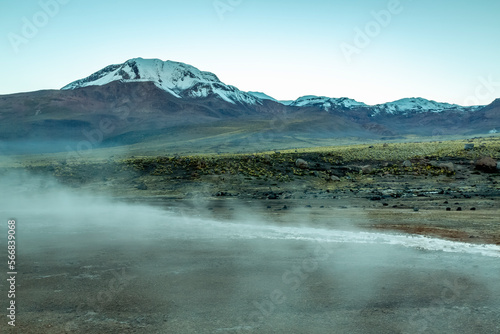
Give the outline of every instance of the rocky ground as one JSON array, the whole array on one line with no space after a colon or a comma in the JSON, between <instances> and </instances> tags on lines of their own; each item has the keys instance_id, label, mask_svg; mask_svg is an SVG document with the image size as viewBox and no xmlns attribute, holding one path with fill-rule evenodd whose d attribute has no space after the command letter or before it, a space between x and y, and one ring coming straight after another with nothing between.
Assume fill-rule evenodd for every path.
<instances>
[{"instance_id":1,"label":"rocky ground","mask_svg":"<svg viewBox=\"0 0 500 334\"><path fill-rule=\"evenodd\" d=\"M26 160L15 168L1 168L0 173L7 173L13 169L56 178L58 182L80 191L105 194L127 200L160 203L165 206L199 202L204 204L195 210L208 210L222 217L232 215L232 210L249 205L265 215L278 216L284 213L297 215L309 211L327 221L333 210L365 211L369 218L360 224L365 228L398 230L419 234L429 234L451 239L477 243L500 243L499 201L500 197L500 137L445 142L363 145L253 154L189 156L160 156L116 158L112 156L102 160L62 161L55 160L39 161Z\"/></svg>"},{"instance_id":2,"label":"rocky ground","mask_svg":"<svg viewBox=\"0 0 500 334\"><path fill-rule=\"evenodd\" d=\"M322 333L334 330L339 333L490 333L498 331L498 259L468 254L461 255L348 243L327 245L332 255L308 272L282 281L283 274L315 255L314 245L308 240L281 238L270 240L245 236L245 230L230 224L235 221L264 222L284 228L322 228L316 231L362 231L405 232L476 244L500 244L500 188L497 161L500 157L500 147L476 140L474 149L465 149L464 143L417 145L370 145L322 151L275 152L225 156L169 156L110 158L102 160L72 161L24 159L21 163L0 166L0 174L8 180L18 179L14 190L24 195L64 187L64 196L56 196L55 207L41 213L34 203L27 203L18 218L28 224L20 248L18 327L14 329L0 322L0 330L15 333L148 333L157 332L200 333L229 332ZM87 203L77 198L75 207L67 212L61 209L72 194L90 194L91 198L102 196L127 204L116 209L105 201L102 207L93 208L94 200ZM277 288L287 299L272 306L269 297ZM166 225L164 215L151 210L151 205L176 214ZM134 210L136 204L148 204L145 212ZM299 282L297 289L291 289L291 282ZM190 221L199 218L198 226Z\"/></svg>"}]
</instances>

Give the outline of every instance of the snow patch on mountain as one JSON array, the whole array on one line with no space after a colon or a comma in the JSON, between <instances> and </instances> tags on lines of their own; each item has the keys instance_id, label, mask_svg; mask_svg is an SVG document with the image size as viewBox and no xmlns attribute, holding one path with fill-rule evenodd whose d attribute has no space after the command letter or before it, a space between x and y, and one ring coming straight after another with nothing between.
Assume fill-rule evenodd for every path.
<instances>
[{"instance_id":1,"label":"snow patch on mountain","mask_svg":"<svg viewBox=\"0 0 500 334\"><path fill-rule=\"evenodd\" d=\"M261 104L261 99L247 93L241 91L235 87L222 83L214 73L201 71L190 65L178 62L170 61L164 61L157 59L148 59L136 58L127 61L123 64L111 65L93 74L88 77L69 84L62 88L64 90L76 89L89 86L100 86L105 85L114 81L127 82L152 82L158 87L179 98L203 98L211 95L215 95L230 103Z\"/></svg>"},{"instance_id":2,"label":"snow patch on mountain","mask_svg":"<svg viewBox=\"0 0 500 334\"><path fill-rule=\"evenodd\" d=\"M321 96L308 95L301 97L288 105L299 107L316 107L327 111L332 110L337 110L342 111L362 108L368 110L372 116L379 114L390 114L394 115L414 113L429 112L457 111L465 112L470 111L474 111L482 108L485 106L480 106L464 107L456 104L442 103L421 98L406 98L391 102L371 106L355 100L347 98L332 98Z\"/></svg>"},{"instance_id":3,"label":"snow patch on mountain","mask_svg":"<svg viewBox=\"0 0 500 334\"><path fill-rule=\"evenodd\" d=\"M410 112L441 112L449 110L464 111L471 110L471 107L463 107L455 104L443 103L438 102L421 98L406 98L395 101L373 106L375 114L382 112L393 114L404 114Z\"/></svg>"},{"instance_id":4,"label":"snow patch on mountain","mask_svg":"<svg viewBox=\"0 0 500 334\"><path fill-rule=\"evenodd\" d=\"M319 107L325 110L329 110L333 108L349 109L357 107L366 107L367 105L361 102L355 101L355 100L343 97L344 98L332 98L321 96L308 95L299 98L290 104L290 106L303 107L310 106L314 106Z\"/></svg>"}]
</instances>

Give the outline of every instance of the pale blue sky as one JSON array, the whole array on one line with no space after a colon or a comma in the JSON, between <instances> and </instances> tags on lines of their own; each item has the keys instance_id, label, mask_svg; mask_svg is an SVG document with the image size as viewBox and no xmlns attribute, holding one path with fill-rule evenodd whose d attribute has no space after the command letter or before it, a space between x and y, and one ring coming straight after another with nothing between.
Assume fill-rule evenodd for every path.
<instances>
[{"instance_id":1,"label":"pale blue sky","mask_svg":"<svg viewBox=\"0 0 500 334\"><path fill-rule=\"evenodd\" d=\"M406 97L422 97L439 101L463 104L488 104L500 95L500 19L500 0L473 1L455 0L358 0L279 1L275 0L140 0L105 1L99 0L1 0L0 5L0 60L2 64L0 94L46 89L58 89L68 83L86 76L110 64L117 64L136 57L180 61L217 74L222 81L246 91L262 91L278 99L295 99L304 95L322 95L332 97L348 97L370 104L382 103ZM391 13L378 23L372 12ZM26 22L38 24L37 31L24 30ZM356 39L358 28L364 33L368 32L367 40ZM227 12L218 12L215 4L226 6ZM53 4L43 9L42 3Z\"/></svg>"}]
</instances>

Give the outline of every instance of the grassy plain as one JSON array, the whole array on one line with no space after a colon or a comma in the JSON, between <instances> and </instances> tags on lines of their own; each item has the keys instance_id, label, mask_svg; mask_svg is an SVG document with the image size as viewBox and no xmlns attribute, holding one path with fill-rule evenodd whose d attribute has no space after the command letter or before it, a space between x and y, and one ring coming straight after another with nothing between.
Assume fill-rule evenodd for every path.
<instances>
[{"instance_id":1,"label":"grassy plain","mask_svg":"<svg viewBox=\"0 0 500 334\"><path fill-rule=\"evenodd\" d=\"M498 171L487 173L477 169L474 162L486 156L500 161L500 136L491 136L482 138L418 142L387 142L264 151L252 153L226 153L160 154L159 150L139 154L133 149L116 148L96 149L88 155L80 156L64 153L10 157L0 162L0 173L25 172L45 178L51 178L75 191L105 194L124 200L154 202L164 206L173 206L196 201L204 202L202 210L209 210L215 218L230 217L232 213L227 210L249 205L278 221L286 217L296 219L307 210L307 219L313 214L319 224L327 224L332 215L339 216L339 208L347 218L356 216L360 210L370 219L360 219L358 225L363 228L401 230L413 233L436 235L455 240L474 242L500 243L500 223L494 218L500 216L500 187ZM296 164L297 159L306 160L307 168L301 168ZM475 144L472 150L464 149L465 144Z\"/></svg>"}]
</instances>

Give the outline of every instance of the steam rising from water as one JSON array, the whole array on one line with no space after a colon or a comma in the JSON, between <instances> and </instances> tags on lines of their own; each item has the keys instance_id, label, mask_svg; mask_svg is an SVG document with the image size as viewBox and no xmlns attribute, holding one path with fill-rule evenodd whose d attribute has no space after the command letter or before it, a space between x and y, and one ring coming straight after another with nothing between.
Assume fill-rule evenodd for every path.
<instances>
[{"instance_id":1,"label":"steam rising from water","mask_svg":"<svg viewBox=\"0 0 500 334\"><path fill-rule=\"evenodd\" d=\"M184 319L188 313L199 314L193 321L201 326L212 326L215 317L222 323L212 331L235 332L277 328L273 324L289 312L297 317L296 321L289 320L294 329L312 332L306 316L310 311L316 324L322 321L336 322L339 332L357 333L359 323L367 322L365 314L346 313L340 318L340 310L376 308L380 305L397 305L404 324L408 323L405 313L407 304L423 310L418 322L398 328L399 332L417 333L426 331L427 326L440 320L426 313L431 305L447 312L453 307L480 303L469 295L477 294L482 298L499 295L500 288L496 282L499 272L500 247L495 245L475 245L413 235L316 228L309 222L302 222L302 226L270 221L253 213L236 215L234 220L224 221L210 218L202 205L192 210L168 209L122 202L63 186L47 178L15 173L0 178L0 184L5 191L1 200L0 217L5 221L10 217L18 220L19 249L25 257L46 262L59 259L73 263L73 256L81 265L80 272L39 273L38 280L60 277L65 281L90 279L92 284L103 277L109 268L86 272L100 264L92 262L105 250L111 259L104 266L129 262L127 270L132 276L150 279L153 283L156 276L167 277L167 283L162 290L146 293L141 305L151 305L151 313L158 309L175 318ZM448 281L456 282L463 277L465 288L456 294L456 300L447 304L441 295ZM287 300L281 304L270 304L274 291L280 291ZM431 284L435 280L437 284L422 292L418 285ZM180 323L181 328L196 329L192 323ZM296 305L313 300L307 310ZM486 307L499 307L492 297ZM315 245L321 245L324 253L318 256ZM140 289L144 284L136 286L132 281L130 290ZM401 295L410 296L407 301L398 300ZM242 207L235 212L253 211ZM177 309L171 306L172 299L176 301ZM231 314L219 320L220 314Z\"/></svg>"},{"instance_id":2,"label":"steam rising from water","mask_svg":"<svg viewBox=\"0 0 500 334\"><path fill-rule=\"evenodd\" d=\"M85 194L70 188L63 187L53 180L21 174L9 174L0 180L3 189L9 189L2 201L2 213L18 218L31 217L24 222L35 229L45 228L55 233L63 231L77 233L83 230L120 228L112 233L111 239L148 233L152 239L164 237L184 239L263 239L316 241L326 243L377 244L400 246L423 250L475 254L492 257L500 257L500 245L481 245L450 241L417 235L376 233L361 231L348 231L309 227L306 222L303 227L298 227L266 223L265 218L248 215L244 218L240 215L239 221L223 222L207 218L202 218L146 206L121 203L99 195ZM205 214L205 208L198 206L198 216Z\"/></svg>"}]
</instances>

